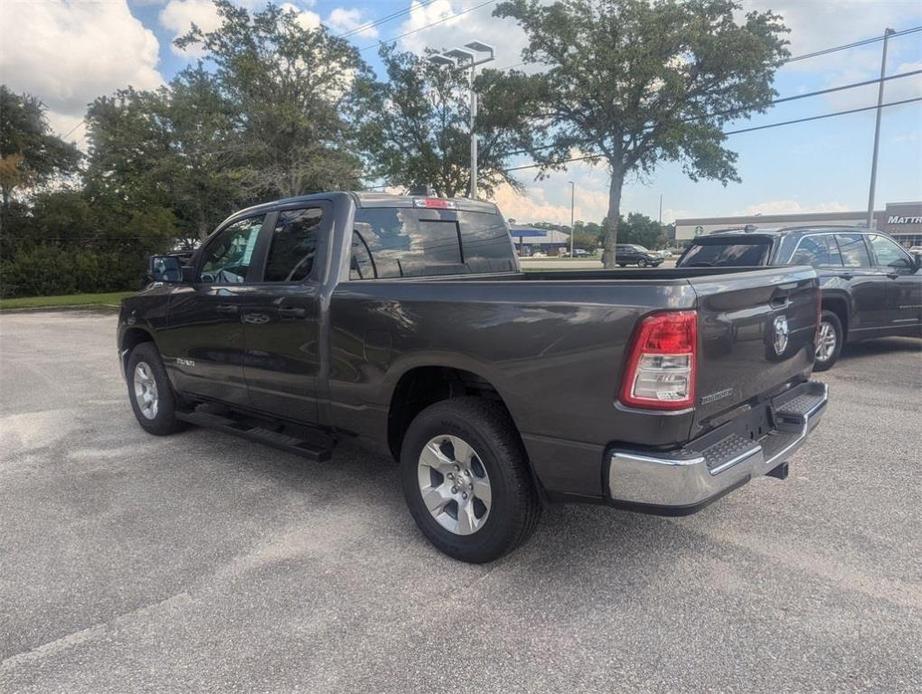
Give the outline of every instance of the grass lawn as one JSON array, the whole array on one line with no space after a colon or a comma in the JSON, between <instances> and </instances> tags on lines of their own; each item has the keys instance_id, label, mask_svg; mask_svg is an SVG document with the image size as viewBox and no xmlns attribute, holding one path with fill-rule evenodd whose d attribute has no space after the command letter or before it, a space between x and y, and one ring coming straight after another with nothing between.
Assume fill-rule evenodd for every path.
<instances>
[{"instance_id":1,"label":"grass lawn","mask_svg":"<svg viewBox=\"0 0 922 694\"><path fill-rule=\"evenodd\" d=\"M0 299L0 310L23 309L34 309L79 307L92 308L118 306L121 299L136 292L112 292L110 293L81 294Z\"/></svg>"}]
</instances>

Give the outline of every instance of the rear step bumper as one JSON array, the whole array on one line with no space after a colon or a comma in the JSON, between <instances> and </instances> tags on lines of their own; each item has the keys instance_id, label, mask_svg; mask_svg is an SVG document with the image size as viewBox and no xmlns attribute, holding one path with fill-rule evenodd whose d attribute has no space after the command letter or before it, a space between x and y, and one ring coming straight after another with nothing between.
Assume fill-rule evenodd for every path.
<instances>
[{"instance_id":1,"label":"rear step bumper","mask_svg":"<svg viewBox=\"0 0 922 694\"><path fill-rule=\"evenodd\" d=\"M753 478L778 470L775 476L785 476L786 470L779 470L800 447L821 418L827 405L828 391L826 384L810 380L791 389L758 408L749 411L679 450L666 453L654 453L616 448L607 451L607 491L612 505L638 511L663 515L685 515L693 513ZM763 436L760 422L772 422L770 430Z\"/></svg>"}]
</instances>

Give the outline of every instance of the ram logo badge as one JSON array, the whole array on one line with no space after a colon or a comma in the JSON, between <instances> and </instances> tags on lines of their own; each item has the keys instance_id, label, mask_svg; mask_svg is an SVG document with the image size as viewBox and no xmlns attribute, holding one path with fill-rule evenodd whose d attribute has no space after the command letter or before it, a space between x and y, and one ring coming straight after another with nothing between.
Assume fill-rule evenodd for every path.
<instances>
[{"instance_id":1,"label":"ram logo badge","mask_svg":"<svg viewBox=\"0 0 922 694\"><path fill-rule=\"evenodd\" d=\"M789 338L789 328L786 316L777 316L774 321L774 335L773 346L777 355L782 355L788 346Z\"/></svg>"},{"instance_id":2,"label":"ram logo badge","mask_svg":"<svg viewBox=\"0 0 922 694\"><path fill-rule=\"evenodd\" d=\"M190 368L195 366L195 361L190 359L180 358L176 358L176 364L179 366L190 367Z\"/></svg>"}]
</instances>

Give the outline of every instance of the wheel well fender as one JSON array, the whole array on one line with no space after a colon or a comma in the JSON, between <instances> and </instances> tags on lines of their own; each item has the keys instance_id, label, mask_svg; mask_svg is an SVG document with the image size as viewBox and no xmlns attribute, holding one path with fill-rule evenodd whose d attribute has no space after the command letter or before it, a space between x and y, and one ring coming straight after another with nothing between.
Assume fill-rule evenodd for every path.
<instances>
[{"instance_id":1,"label":"wheel well fender","mask_svg":"<svg viewBox=\"0 0 922 694\"><path fill-rule=\"evenodd\" d=\"M416 365L401 374L391 394L388 410L388 423L387 430L388 446L395 459L399 459L401 446L406 432L414 418L425 408L440 401L463 396L476 396L498 401L514 424L514 420L509 409L496 387L488 380L476 373L455 367L432 365Z\"/></svg>"},{"instance_id":2,"label":"wheel well fender","mask_svg":"<svg viewBox=\"0 0 922 694\"><path fill-rule=\"evenodd\" d=\"M119 354L122 364L123 371L127 370L127 360L132 350L138 345L145 342L155 342L152 334L145 329L137 327L131 327L126 330L122 336L119 347Z\"/></svg>"},{"instance_id":3,"label":"wheel well fender","mask_svg":"<svg viewBox=\"0 0 922 694\"><path fill-rule=\"evenodd\" d=\"M849 327L849 302L845 296L834 295L830 296L824 294L821 301L821 309L832 311L839 319L842 325L844 336L847 336Z\"/></svg>"}]
</instances>

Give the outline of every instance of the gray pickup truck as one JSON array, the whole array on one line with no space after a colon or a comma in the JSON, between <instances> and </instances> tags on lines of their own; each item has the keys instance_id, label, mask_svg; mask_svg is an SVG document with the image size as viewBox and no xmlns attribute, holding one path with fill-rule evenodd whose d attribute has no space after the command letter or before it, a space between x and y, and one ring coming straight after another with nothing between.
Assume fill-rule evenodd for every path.
<instances>
[{"instance_id":1,"label":"gray pickup truck","mask_svg":"<svg viewBox=\"0 0 922 694\"><path fill-rule=\"evenodd\" d=\"M600 502L635 511L675 515L691 513L759 475L787 476L787 462L821 418L827 401L826 386L811 380L819 301L816 273L809 267L670 269L522 273L504 220L494 205L476 201L332 192L279 201L243 210L228 218L191 257L152 257L150 286L122 303L117 339L132 408L141 426L152 434L170 434L191 423L241 435L318 460L327 459L336 443L348 438L367 443L397 458L407 506L422 532L440 551L469 562L491 561L513 549L531 535L545 503L555 501Z\"/></svg>"}]
</instances>

